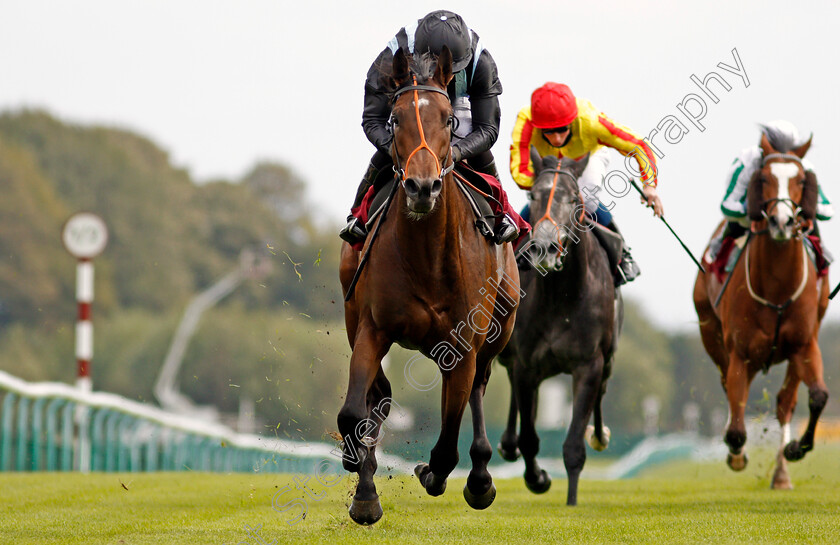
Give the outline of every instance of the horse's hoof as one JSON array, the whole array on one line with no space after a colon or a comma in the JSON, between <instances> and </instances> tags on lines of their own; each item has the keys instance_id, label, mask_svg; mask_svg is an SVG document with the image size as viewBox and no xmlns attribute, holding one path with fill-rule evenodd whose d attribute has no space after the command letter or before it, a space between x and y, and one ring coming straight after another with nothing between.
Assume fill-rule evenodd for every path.
<instances>
[{"instance_id":1,"label":"horse's hoof","mask_svg":"<svg viewBox=\"0 0 840 545\"><path fill-rule=\"evenodd\" d=\"M361 525L371 525L380 520L383 514L383 510L378 498L371 500L358 500L354 498L349 509L349 515L353 521Z\"/></svg>"},{"instance_id":2,"label":"horse's hoof","mask_svg":"<svg viewBox=\"0 0 840 545\"><path fill-rule=\"evenodd\" d=\"M464 497L467 503L475 510L481 510L485 509L491 505L495 499L496 495L496 486L491 482L490 488L483 494L479 495L475 495L470 491L468 486L466 484L463 490Z\"/></svg>"},{"instance_id":3,"label":"horse's hoof","mask_svg":"<svg viewBox=\"0 0 840 545\"><path fill-rule=\"evenodd\" d=\"M511 450L506 449L500 442L497 447L497 451L504 460L512 462L517 460L521 457L521 453L518 448L515 447Z\"/></svg>"},{"instance_id":4,"label":"horse's hoof","mask_svg":"<svg viewBox=\"0 0 840 545\"><path fill-rule=\"evenodd\" d=\"M785 446L783 453L785 459L792 462L794 461L798 461L804 458L809 449L803 448L798 440L793 440Z\"/></svg>"},{"instance_id":5,"label":"horse's hoof","mask_svg":"<svg viewBox=\"0 0 840 545\"><path fill-rule=\"evenodd\" d=\"M738 454L728 453L726 462L729 467L734 471L740 471L744 470L748 462L748 458L745 452L742 452Z\"/></svg>"},{"instance_id":6,"label":"horse's hoof","mask_svg":"<svg viewBox=\"0 0 840 545\"><path fill-rule=\"evenodd\" d=\"M443 480L442 484L435 485L434 480L435 482L434 476L428 464L424 463L420 463L415 468L414 472L421 484L426 490L429 495L434 496L440 496L445 492L446 486L446 479Z\"/></svg>"},{"instance_id":7,"label":"horse's hoof","mask_svg":"<svg viewBox=\"0 0 840 545\"><path fill-rule=\"evenodd\" d=\"M782 472L777 469L774 474L771 486L771 489L778 490L789 490L793 489L793 486L787 473L788 472Z\"/></svg>"},{"instance_id":8,"label":"horse's hoof","mask_svg":"<svg viewBox=\"0 0 840 545\"><path fill-rule=\"evenodd\" d=\"M526 476L525 481L526 487L532 492L536 494L541 494L546 492L550 489L551 485L551 478L545 470L540 470L540 474L539 478L535 481L529 481Z\"/></svg>"},{"instance_id":9,"label":"horse's hoof","mask_svg":"<svg viewBox=\"0 0 840 545\"><path fill-rule=\"evenodd\" d=\"M611 433L609 428L607 426L603 426L603 434L604 442L602 443L598 439L594 432L594 426L588 424L584 436L590 447L599 452L604 450L608 447Z\"/></svg>"}]
</instances>

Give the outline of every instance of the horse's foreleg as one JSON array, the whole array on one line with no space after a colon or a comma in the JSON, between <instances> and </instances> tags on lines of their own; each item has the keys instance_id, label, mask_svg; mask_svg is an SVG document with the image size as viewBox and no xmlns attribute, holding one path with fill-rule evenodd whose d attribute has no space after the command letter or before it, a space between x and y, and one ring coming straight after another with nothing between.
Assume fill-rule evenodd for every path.
<instances>
[{"instance_id":1,"label":"horse's foreleg","mask_svg":"<svg viewBox=\"0 0 840 545\"><path fill-rule=\"evenodd\" d=\"M508 364L507 371L510 385L511 385L509 409L509 413L506 427L503 433L497 449L503 459L509 461L516 461L521 455L517 446L518 437L516 430L518 409L516 400L513 371L514 366L519 365L518 360L512 359Z\"/></svg>"},{"instance_id":2,"label":"horse's foreleg","mask_svg":"<svg viewBox=\"0 0 840 545\"><path fill-rule=\"evenodd\" d=\"M790 357L790 365L795 365L797 373L809 388L809 420L808 425L802 437L789 443L784 450L784 455L787 460L794 461L802 459L808 451L812 450L814 445L814 436L818 419L828 400L828 392L823 379L823 367L821 353L816 340L812 340L811 344L802 352Z\"/></svg>"},{"instance_id":3,"label":"horse's foreleg","mask_svg":"<svg viewBox=\"0 0 840 545\"><path fill-rule=\"evenodd\" d=\"M457 465L459 458L457 447L458 435L463 414L471 392L475 373L475 356L473 352L469 352L450 370L443 372L442 391L442 420L439 438L431 452L429 464L420 463L415 469L415 473L429 495L438 496L445 492L447 477Z\"/></svg>"},{"instance_id":4,"label":"horse's foreleg","mask_svg":"<svg viewBox=\"0 0 840 545\"><path fill-rule=\"evenodd\" d=\"M372 417L370 402L390 392L390 388L383 376L377 382L378 388L371 392L374 381L381 373L381 360L387 352L390 344L382 334L367 324L362 324L358 329L350 364L350 373L347 393L344 404L338 415L338 426L344 442L343 457L343 466L347 471L359 473L360 477L350 510L351 519L361 524L373 524L382 516L382 511L373 481L373 475L376 469L376 463L369 439L370 433L378 432L380 424Z\"/></svg>"},{"instance_id":5,"label":"horse's foreleg","mask_svg":"<svg viewBox=\"0 0 840 545\"><path fill-rule=\"evenodd\" d=\"M777 418L781 428L781 444L777 455L776 464L771 486L774 489L791 489L792 485L787 468L787 462L783 455L785 447L790 440L790 424L797 399L798 388L800 380L797 374L795 365L789 363L783 384L777 396Z\"/></svg>"},{"instance_id":6,"label":"horse's foreleg","mask_svg":"<svg viewBox=\"0 0 840 545\"><path fill-rule=\"evenodd\" d=\"M473 427L473 440L470 450L470 455L473 465L463 492L467 503L476 510L485 509L493 503L496 495L496 490L487 467L492 455L492 448L486 434L485 421L483 405L483 398L490 373L490 361L477 365L473 387L469 400L471 410Z\"/></svg>"},{"instance_id":7,"label":"horse's foreleg","mask_svg":"<svg viewBox=\"0 0 840 545\"><path fill-rule=\"evenodd\" d=\"M592 414L596 400L601 391L604 361L601 355L588 364L578 367L573 374L574 393L573 398L573 413L572 418L563 447L564 463L568 478L567 505L576 505L579 477L585 464L586 454L584 439L585 430Z\"/></svg>"},{"instance_id":8,"label":"horse's foreleg","mask_svg":"<svg viewBox=\"0 0 840 545\"><path fill-rule=\"evenodd\" d=\"M551 485L551 479L547 472L540 467L536 459L539 449L540 440L536 432L535 423L538 404L538 393L539 383L531 378L528 372L521 365L514 368L514 377L513 386L515 390L516 403L519 411L520 429L518 440L519 449L524 459L526 467L523 475L527 488L532 492L538 494L547 492Z\"/></svg>"},{"instance_id":9,"label":"horse's foreleg","mask_svg":"<svg viewBox=\"0 0 840 545\"><path fill-rule=\"evenodd\" d=\"M741 471L746 467L748 460L744 450L744 446L746 442L746 431L744 415L748 396L749 385L752 378L744 361L733 352L730 356L725 381L725 388L729 405L729 422L725 433L724 440L730 451L727 456L727 463L732 470Z\"/></svg>"},{"instance_id":10,"label":"horse's foreleg","mask_svg":"<svg viewBox=\"0 0 840 545\"><path fill-rule=\"evenodd\" d=\"M593 409L593 425L586 427L585 437L587 442L595 451L603 451L608 447L611 434L610 428L603 424L601 404L603 396L606 390L607 374L605 370L602 379L600 388Z\"/></svg>"}]
</instances>

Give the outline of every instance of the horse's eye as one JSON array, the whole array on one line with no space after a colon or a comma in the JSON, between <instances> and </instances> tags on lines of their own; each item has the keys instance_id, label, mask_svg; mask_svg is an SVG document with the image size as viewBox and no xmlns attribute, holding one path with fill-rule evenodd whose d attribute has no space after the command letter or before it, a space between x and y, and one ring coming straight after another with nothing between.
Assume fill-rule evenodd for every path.
<instances>
[{"instance_id":1,"label":"horse's eye","mask_svg":"<svg viewBox=\"0 0 840 545\"><path fill-rule=\"evenodd\" d=\"M446 126L448 127L452 126L453 120L453 116L449 116L446 120Z\"/></svg>"}]
</instances>

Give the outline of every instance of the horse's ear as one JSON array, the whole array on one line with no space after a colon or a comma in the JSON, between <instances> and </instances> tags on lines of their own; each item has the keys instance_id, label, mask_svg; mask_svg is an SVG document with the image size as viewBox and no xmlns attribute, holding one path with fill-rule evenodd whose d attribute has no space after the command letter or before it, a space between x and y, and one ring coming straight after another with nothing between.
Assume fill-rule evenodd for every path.
<instances>
[{"instance_id":1,"label":"horse's ear","mask_svg":"<svg viewBox=\"0 0 840 545\"><path fill-rule=\"evenodd\" d=\"M569 158L564 158L561 163L562 167L568 169L571 174L577 179L580 177L588 164L589 159L590 155L587 153L583 158L576 160Z\"/></svg>"},{"instance_id":2,"label":"horse's ear","mask_svg":"<svg viewBox=\"0 0 840 545\"><path fill-rule=\"evenodd\" d=\"M444 44L437 59L437 66L435 70L434 79L445 89L453 78L452 67L452 55L448 47Z\"/></svg>"},{"instance_id":3,"label":"horse's ear","mask_svg":"<svg viewBox=\"0 0 840 545\"><path fill-rule=\"evenodd\" d=\"M761 173L761 169L755 171L748 185L747 198L747 212L750 219L754 221L759 221L763 219L763 208L764 200Z\"/></svg>"},{"instance_id":4,"label":"horse's ear","mask_svg":"<svg viewBox=\"0 0 840 545\"><path fill-rule=\"evenodd\" d=\"M391 77L395 85L395 88L398 88L405 84L410 75L409 63L407 54L403 48L399 48L394 55L392 64Z\"/></svg>"},{"instance_id":5,"label":"horse's ear","mask_svg":"<svg viewBox=\"0 0 840 545\"><path fill-rule=\"evenodd\" d=\"M777 152L772 146L767 138L766 134L762 133L760 141L760 146L765 156L772 154Z\"/></svg>"},{"instance_id":6,"label":"horse's ear","mask_svg":"<svg viewBox=\"0 0 840 545\"><path fill-rule=\"evenodd\" d=\"M805 172L805 180L800 201L801 214L806 219L811 220L815 219L818 202L818 185L815 173L809 170Z\"/></svg>"},{"instance_id":7,"label":"horse's ear","mask_svg":"<svg viewBox=\"0 0 840 545\"><path fill-rule=\"evenodd\" d=\"M792 153L801 159L805 156L811 145L813 135L812 133L808 140L804 144L797 148L791 150Z\"/></svg>"},{"instance_id":8,"label":"horse's ear","mask_svg":"<svg viewBox=\"0 0 840 545\"><path fill-rule=\"evenodd\" d=\"M542 158L534 145L530 146L530 158L533 164L534 176L535 178L543 168L543 162Z\"/></svg>"}]
</instances>

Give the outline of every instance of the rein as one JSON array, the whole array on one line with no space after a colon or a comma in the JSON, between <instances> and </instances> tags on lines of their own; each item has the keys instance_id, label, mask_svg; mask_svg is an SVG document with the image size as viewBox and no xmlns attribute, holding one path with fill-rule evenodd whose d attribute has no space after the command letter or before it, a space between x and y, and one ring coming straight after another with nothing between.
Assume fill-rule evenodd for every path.
<instances>
[{"instance_id":1,"label":"rein","mask_svg":"<svg viewBox=\"0 0 840 545\"><path fill-rule=\"evenodd\" d=\"M746 285L749 294L753 300L777 312L777 315L774 336L771 352L763 367L763 373L767 374L778 346L779 336L783 312L803 293L808 281L808 259L806 250L803 243L802 254L803 254L802 281L797 289L791 297L782 304L775 304L756 294L751 284L750 275L750 249L748 245L745 249L746 255L745 262Z\"/></svg>"}]
</instances>

